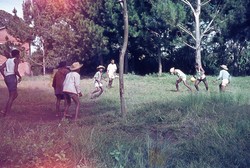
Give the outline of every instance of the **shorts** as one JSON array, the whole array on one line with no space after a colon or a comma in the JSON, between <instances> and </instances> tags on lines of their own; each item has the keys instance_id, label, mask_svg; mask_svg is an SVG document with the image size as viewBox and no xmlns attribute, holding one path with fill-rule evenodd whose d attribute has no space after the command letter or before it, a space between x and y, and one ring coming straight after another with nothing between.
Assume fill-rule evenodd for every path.
<instances>
[{"instance_id":1,"label":"shorts","mask_svg":"<svg viewBox=\"0 0 250 168\"><path fill-rule=\"evenodd\" d=\"M102 87L103 86L102 83L95 82L95 87Z\"/></svg>"},{"instance_id":2,"label":"shorts","mask_svg":"<svg viewBox=\"0 0 250 168\"><path fill-rule=\"evenodd\" d=\"M184 76L180 76L179 79L183 80L181 81L186 81L186 75Z\"/></svg>"},{"instance_id":3,"label":"shorts","mask_svg":"<svg viewBox=\"0 0 250 168\"><path fill-rule=\"evenodd\" d=\"M62 100L63 100L65 96L63 95L65 94L55 94L56 98Z\"/></svg>"},{"instance_id":4,"label":"shorts","mask_svg":"<svg viewBox=\"0 0 250 168\"><path fill-rule=\"evenodd\" d=\"M228 86L226 85L230 82L229 81L228 79L223 79L221 85L224 86Z\"/></svg>"},{"instance_id":5,"label":"shorts","mask_svg":"<svg viewBox=\"0 0 250 168\"><path fill-rule=\"evenodd\" d=\"M77 96L78 98L77 94L74 93L64 92L64 98L67 100L71 100L72 97Z\"/></svg>"},{"instance_id":6,"label":"shorts","mask_svg":"<svg viewBox=\"0 0 250 168\"><path fill-rule=\"evenodd\" d=\"M201 81L206 82L207 78L206 80L206 76L205 78L202 79L202 78L199 79L198 77L197 79L200 83Z\"/></svg>"},{"instance_id":7,"label":"shorts","mask_svg":"<svg viewBox=\"0 0 250 168\"><path fill-rule=\"evenodd\" d=\"M14 75L11 75L5 76L5 82L7 86L9 92L13 92L17 91L17 79L16 75L12 74Z\"/></svg>"},{"instance_id":8,"label":"shorts","mask_svg":"<svg viewBox=\"0 0 250 168\"><path fill-rule=\"evenodd\" d=\"M115 79L115 74L114 73L110 73L109 75L108 73L109 78L111 79Z\"/></svg>"}]
</instances>

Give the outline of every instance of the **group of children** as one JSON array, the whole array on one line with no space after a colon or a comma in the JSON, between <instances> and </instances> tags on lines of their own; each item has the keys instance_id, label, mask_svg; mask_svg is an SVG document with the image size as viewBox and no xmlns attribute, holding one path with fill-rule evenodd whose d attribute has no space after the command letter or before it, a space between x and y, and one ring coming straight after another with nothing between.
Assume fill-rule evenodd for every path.
<instances>
[{"instance_id":1,"label":"group of children","mask_svg":"<svg viewBox=\"0 0 250 168\"><path fill-rule=\"evenodd\" d=\"M55 95L57 99L56 104L56 112L58 116L61 116L60 107L61 100L65 100L64 103L65 108L62 117L71 117L68 112L69 108L71 104L72 99L76 105L75 114L75 120L77 119L79 111L80 105L80 101L79 99L82 95L80 85L80 69L83 65L78 62L74 62L71 66L67 67L65 61L59 63L58 69L53 78L52 87L53 85ZM14 48L11 52L11 56L7 60L7 61L0 66L0 71L3 76L8 89L9 95L8 100L6 104L5 109L0 111L3 116L10 112L13 101L18 97L17 88L17 83L21 82L22 78L18 71L18 65L20 61L20 51ZM91 92L91 99L98 97L103 93L103 87L102 80L103 70L106 68L100 64L97 68L97 71L94 76L94 82L95 90ZM199 91L199 87L198 86L200 82L204 82L206 90L208 90L208 85L204 69L198 64L195 64L196 73L193 80L196 90ZM221 65L221 70L216 80L221 80L219 87L220 91L224 91L226 87L230 82L231 77L229 73L226 65ZM170 73L175 75L178 77L176 81L176 90L179 91L179 83L183 82L186 87L191 91L192 91L191 87L187 83L187 76L179 69L175 69L174 67L170 69ZM113 58L107 68L107 73L109 78L108 87L111 88L114 80L116 76L117 67Z\"/></svg>"},{"instance_id":2,"label":"group of children","mask_svg":"<svg viewBox=\"0 0 250 168\"><path fill-rule=\"evenodd\" d=\"M200 82L203 82L207 91L208 91L208 84L205 73L204 69L197 63L195 65L196 74L191 78L192 83L193 81L194 83L194 85L197 91L199 91L199 87L198 86ZM231 76L228 71L228 69L226 65L220 65L221 69L219 75L216 80L221 80L221 82L219 86L219 90L221 91L225 91L226 86L230 83ZM187 78L185 74L179 69L175 69L173 66L170 70L170 73L177 76L178 77L176 81L176 90L179 91L179 83L181 82L191 91L192 91L191 87L187 84Z\"/></svg>"},{"instance_id":3,"label":"group of children","mask_svg":"<svg viewBox=\"0 0 250 168\"><path fill-rule=\"evenodd\" d=\"M75 120L77 119L79 111L80 103L79 97L83 96L82 95L80 87L80 74L79 76L80 69L83 65L78 62L73 63L69 68L66 66L66 62L60 62L59 65L58 69L53 78L52 86L53 86L56 98L57 98L56 105L56 110L57 116L61 116L60 111L60 104L61 100L65 100L64 103L65 108L63 113L63 117L70 117L72 116L68 114L68 110L71 104L71 99L75 102L76 106L75 115ZM91 99L98 97L103 93L103 86L102 82L103 76L103 70L106 68L100 64L97 68L98 71L95 73L94 78L94 83L95 89L91 94ZM110 64L109 64L107 69L107 73L109 77L109 82L108 87L110 88L112 87L112 83L116 75L115 75L117 68L117 67L113 59L112 59Z\"/></svg>"}]
</instances>

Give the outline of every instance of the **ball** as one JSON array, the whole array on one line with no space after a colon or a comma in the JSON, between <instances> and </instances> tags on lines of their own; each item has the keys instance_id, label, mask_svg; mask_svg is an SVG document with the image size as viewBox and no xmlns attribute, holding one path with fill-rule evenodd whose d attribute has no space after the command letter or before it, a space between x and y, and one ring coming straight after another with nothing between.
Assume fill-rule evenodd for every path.
<instances>
[{"instance_id":1,"label":"ball","mask_svg":"<svg viewBox=\"0 0 250 168\"><path fill-rule=\"evenodd\" d=\"M192 76L190 80L192 81L190 82L195 82L197 80L193 77Z\"/></svg>"}]
</instances>

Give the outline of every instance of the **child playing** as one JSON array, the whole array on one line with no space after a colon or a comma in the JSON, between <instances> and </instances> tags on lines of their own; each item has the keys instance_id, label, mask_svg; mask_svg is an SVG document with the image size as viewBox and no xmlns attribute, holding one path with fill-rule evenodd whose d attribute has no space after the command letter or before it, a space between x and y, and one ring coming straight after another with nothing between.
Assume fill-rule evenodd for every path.
<instances>
[{"instance_id":1,"label":"child playing","mask_svg":"<svg viewBox=\"0 0 250 168\"><path fill-rule=\"evenodd\" d=\"M220 80L220 79L222 80L220 85L219 86L219 90L223 92L223 90L224 92L226 87L230 82L231 76L228 71L228 69L226 65L222 65L220 66L221 68L219 75L216 80Z\"/></svg>"},{"instance_id":2,"label":"child playing","mask_svg":"<svg viewBox=\"0 0 250 168\"><path fill-rule=\"evenodd\" d=\"M103 79L102 74L103 76L103 71L105 68L105 67L101 65L100 64L97 68L98 71L95 73L94 77L94 81L95 89L91 94L91 99L98 97L103 93L103 85L101 81ZM98 92L99 92L97 95L93 95Z\"/></svg>"},{"instance_id":3,"label":"child playing","mask_svg":"<svg viewBox=\"0 0 250 168\"><path fill-rule=\"evenodd\" d=\"M116 60L112 59L110 64L109 64L107 68L107 72L109 79L108 88L111 88L112 86L113 80L114 80L116 75L117 67L115 63L115 61Z\"/></svg>"},{"instance_id":4,"label":"child playing","mask_svg":"<svg viewBox=\"0 0 250 168\"><path fill-rule=\"evenodd\" d=\"M197 91L199 91L199 90L198 86L200 82L203 82L205 86L207 91L208 91L208 85L204 69L200 66L199 65L197 62L195 65L196 74L195 77L196 78L195 83L196 84L194 84Z\"/></svg>"},{"instance_id":5,"label":"child playing","mask_svg":"<svg viewBox=\"0 0 250 168\"><path fill-rule=\"evenodd\" d=\"M0 71L4 78L4 80L8 89L9 95L8 100L5 107L5 111L1 110L1 112L3 115L4 116L11 111L11 108L14 101L17 98L18 94L17 89L17 85L20 81L21 83L22 78L18 70L18 66L20 62L20 51L17 49L13 49L11 52L11 56L5 61L1 67L0 65ZM18 76L18 80L17 78Z\"/></svg>"},{"instance_id":6,"label":"child playing","mask_svg":"<svg viewBox=\"0 0 250 168\"><path fill-rule=\"evenodd\" d=\"M184 84L191 92L192 90L188 84L187 84L186 80L186 76L181 70L177 69L176 70L173 66L170 70L170 73L176 75L177 75L178 79L176 81L176 88L178 92L179 90L179 83L183 81Z\"/></svg>"},{"instance_id":7,"label":"child playing","mask_svg":"<svg viewBox=\"0 0 250 168\"><path fill-rule=\"evenodd\" d=\"M67 74L63 84L63 90L66 102L67 102L64 112L64 118L67 117L72 117L68 113L69 106L71 105L71 100L72 98L76 105L75 116L75 120L77 119L79 111L80 103L79 97L83 96L82 95L80 88L80 73L79 75L80 69L83 65L78 62L74 62L70 67L71 72L70 72Z\"/></svg>"},{"instance_id":8,"label":"child playing","mask_svg":"<svg viewBox=\"0 0 250 168\"><path fill-rule=\"evenodd\" d=\"M64 79L65 81L66 75L71 71L67 68L65 60L59 63L58 69L53 78L52 87L54 88L54 92L57 99L56 104L56 115L58 116L62 115L60 113L60 104L61 100L64 100L63 85ZM65 102L64 101L66 107L66 100Z\"/></svg>"}]
</instances>

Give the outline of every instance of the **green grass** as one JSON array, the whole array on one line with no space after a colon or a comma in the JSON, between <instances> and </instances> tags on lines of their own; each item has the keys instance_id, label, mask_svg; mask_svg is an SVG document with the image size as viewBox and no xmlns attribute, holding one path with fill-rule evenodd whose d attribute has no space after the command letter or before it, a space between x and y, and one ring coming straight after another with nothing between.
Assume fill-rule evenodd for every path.
<instances>
[{"instance_id":1,"label":"green grass","mask_svg":"<svg viewBox=\"0 0 250 168\"><path fill-rule=\"evenodd\" d=\"M192 83L188 81L194 91L190 93L181 82L180 87L180 92L175 92L175 83L176 77L165 74L160 78L156 75L138 76L130 74L124 76L125 82L125 96L127 111L126 119L121 118L118 80L114 80L114 87L106 90L100 98L91 100L89 94L93 89L93 80L87 78L81 79L81 86L84 95L81 99L80 119L75 123L71 120L60 120L55 117L55 97L51 88L49 76L41 77L26 78L19 84L19 96L13 106L13 112L5 118L0 118L1 143L0 148L0 167L43 167L112 168L169 168L176 167L180 168L193 167L202 168L227 167L250 167L250 147L250 115L249 111L250 103L250 77L235 77L224 93L218 93L218 84L210 82L216 78L208 75L209 91L205 91L203 83L199 84L200 92L196 92ZM0 80L0 95L0 108L4 107L6 100L7 93L4 83ZM73 115L74 109L74 103L70 109Z\"/></svg>"}]
</instances>

